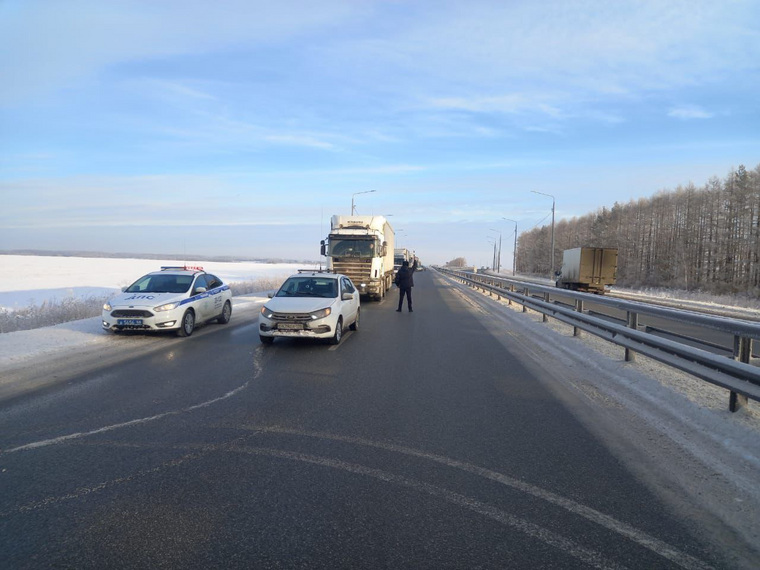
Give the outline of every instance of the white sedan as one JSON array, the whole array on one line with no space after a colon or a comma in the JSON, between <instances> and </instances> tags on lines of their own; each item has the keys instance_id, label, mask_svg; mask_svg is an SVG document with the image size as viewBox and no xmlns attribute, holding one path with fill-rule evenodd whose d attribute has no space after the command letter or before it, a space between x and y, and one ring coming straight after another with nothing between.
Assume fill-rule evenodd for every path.
<instances>
[{"instance_id":1,"label":"white sedan","mask_svg":"<svg viewBox=\"0 0 760 570\"><path fill-rule=\"evenodd\" d=\"M262 308L259 320L259 331L260 339L263 344L271 344L276 337L327 338L334 344L340 343L344 329L349 326L351 330L358 330L360 311L360 296L354 285L348 277L344 275L318 271L309 271L290 276L280 288Z\"/></svg>"},{"instance_id":2,"label":"white sedan","mask_svg":"<svg viewBox=\"0 0 760 570\"><path fill-rule=\"evenodd\" d=\"M122 294L109 300L103 307L102 316L102 328L116 332L132 330L147 331L174 330L180 336L190 336L198 323L215 320L221 324L228 323L232 314L231 289L216 276L206 272L200 267L162 267L160 271L147 274L128 287L124 288Z\"/></svg>"}]
</instances>

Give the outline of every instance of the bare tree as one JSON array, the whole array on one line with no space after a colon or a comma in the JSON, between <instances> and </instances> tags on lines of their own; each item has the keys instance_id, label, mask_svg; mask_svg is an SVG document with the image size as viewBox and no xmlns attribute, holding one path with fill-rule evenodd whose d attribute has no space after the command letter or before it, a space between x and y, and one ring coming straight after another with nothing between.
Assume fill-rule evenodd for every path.
<instances>
[{"instance_id":1,"label":"bare tree","mask_svg":"<svg viewBox=\"0 0 760 570\"><path fill-rule=\"evenodd\" d=\"M581 217L558 221L555 226L555 252L549 252L549 226L534 228L521 234L517 254L518 272L545 276L553 253L558 268L562 250L581 246L618 248L618 283L630 286L649 285L737 293L760 294L760 165L751 171L742 166L730 172L724 180L713 177L700 189L691 183L625 204L615 203L611 209L603 208Z\"/></svg>"}]
</instances>

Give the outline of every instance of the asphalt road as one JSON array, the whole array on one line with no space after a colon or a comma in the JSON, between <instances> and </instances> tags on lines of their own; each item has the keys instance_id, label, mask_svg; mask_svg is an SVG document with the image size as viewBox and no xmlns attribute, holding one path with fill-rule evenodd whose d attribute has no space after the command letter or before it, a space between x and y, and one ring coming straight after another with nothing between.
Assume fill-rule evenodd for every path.
<instances>
[{"instance_id":1,"label":"asphalt road","mask_svg":"<svg viewBox=\"0 0 760 570\"><path fill-rule=\"evenodd\" d=\"M73 376L66 381L0 404L0 568L682 568L731 567L730 555L709 541L697 515L691 518L658 499L653 490L577 420L572 410L525 361L525 357L492 336L475 307L437 275L428 272L415 274L414 313L395 313L395 295L381 303L364 302L360 331L346 334L339 346L278 338L272 346L260 346L254 319L234 318L228 326L208 325L189 338L149 337L157 349ZM131 339L114 335L114 346Z\"/></svg>"}]
</instances>

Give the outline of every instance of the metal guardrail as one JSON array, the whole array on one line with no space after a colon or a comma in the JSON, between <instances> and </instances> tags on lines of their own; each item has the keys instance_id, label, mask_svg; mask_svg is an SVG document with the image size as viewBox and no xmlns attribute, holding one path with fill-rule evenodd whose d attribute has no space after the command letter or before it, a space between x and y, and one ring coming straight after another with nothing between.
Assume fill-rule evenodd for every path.
<instances>
[{"instance_id":1,"label":"metal guardrail","mask_svg":"<svg viewBox=\"0 0 760 570\"><path fill-rule=\"evenodd\" d=\"M760 323L707 315L632 301L627 301L565 290L538 284L498 277L437 268L441 272L457 278L466 283L523 305L523 312L529 308L543 314L543 321L547 321L549 316L573 326L574 336L578 336L582 330L624 347L626 361L633 361L638 353L691 374L701 379L729 390L729 409L733 412L748 403L748 398L760 402L760 368L749 364L753 341L760 340ZM638 330L638 318L641 313L726 333L734 336L734 355L732 359ZM583 313L583 301L590 301L626 312L628 324L622 325ZM574 308L558 305L550 301L550 297L571 300ZM535 298L534 294L541 294L542 300Z\"/></svg>"}]
</instances>

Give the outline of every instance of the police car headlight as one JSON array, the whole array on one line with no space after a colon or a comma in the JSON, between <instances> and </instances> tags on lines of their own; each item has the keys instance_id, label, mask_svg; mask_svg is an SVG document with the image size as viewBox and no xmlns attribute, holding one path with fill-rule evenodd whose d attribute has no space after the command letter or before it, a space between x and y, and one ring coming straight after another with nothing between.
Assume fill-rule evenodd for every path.
<instances>
[{"instance_id":1,"label":"police car headlight","mask_svg":"<svg viewBox=\"0 0 760 570\"><path fill-rule=\"evenodd\" d=\"M178 307L180 303L176 302L174 303L170 303L159 306L154 308L154 311L159 312L172 310Z\"/></svg>"},{"instance_id":2,"label":"police car headlight","mask_svg":"<svg viewBox=\"0 0 760 570\"><path fill-rule=\"evenodd\" d=\"M273 313L272 311L265 306L262 306L261 311L260 311L263 316L267 318L271 318Z\"/></svg>"},{"instance_id":3,"label":"police car headlight","mask_svg":"<svg viewBox=\"0 0 760 570\"><path fill-rule=\"evenodd\" d=\"M106 302L103 306L103 310L107 311L111 311L112 307L110 303Z\"/></svg>"},{"instance_id":4,"label":"police car headlight","mask_svg":"<svg viewBox=\"0 0 760 570\"><path fill-rule=\"evenodd\" d=\"M311 319L315 320L327 317L331 314L331 308L327 307L329 308L327 308L310 313L310 315Z\"/></svg>"}]
</instances>

